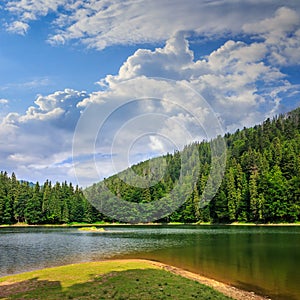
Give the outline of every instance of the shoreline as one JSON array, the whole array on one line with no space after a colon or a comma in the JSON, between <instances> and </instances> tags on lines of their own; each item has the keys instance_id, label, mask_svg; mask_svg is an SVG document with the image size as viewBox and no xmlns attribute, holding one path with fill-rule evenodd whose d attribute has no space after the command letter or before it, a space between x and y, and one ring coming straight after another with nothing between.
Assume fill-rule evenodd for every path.
<instances>
[{"instance_id":1,"label":"shoreline","mask_svg":"<svg viewBox=\"0 0 300 300\"><path fill-rule=\"evenodd\" d=\"M90 262L92 263L101 265L107 263L141 263L151 265L157 268L191 280L196 281L202 284L210 287L219 292L236 300L271 300L268 297L259 295L254 292L249 291L241 289L225 283L212 279L199 274L195 273L170 265L157 261L146 259L106 259L96 262ZM34 271L27 272L9 275L0 278L0 287L5 286L11 284L13 277L23 276L27 274L34 273L41 271L49 271L54 270L58 268L72 266L83 266L90 263L76 263L74 264L64 265L56 267L51 267Z\"/></svg>"},{"instance_id":2,"label":"shoreline","mask_svg":"<svg viewBox=\"0 0 300 300\"><path fill-rule=\"evenodd\" d=\"M231 285L224 283L202 275L195 273L170 265L166 264L156 261L145 259L133 259L133 261L146 261L150 263L174 274L179 275L186 278L197 281L202 284L206 285L220 292L225 295L237 300L270 300L270 298L266 296L259 295L254 292L240 289ZM113 259L110 261L114 261ZM130 261L131 259L127 260Z\"/></svg>"},{"instance_id":3,"label":"shoreline","mask_svg":"<svg viewBox=\"0 0 300 300\"><path fill-rule=\"evenodd\" d=\"M263 226L267 227L286 226L300 226L300 223L256 223L239 223L236 222L232 223L220 223L216 224L206 223L137 223L135 224L127 223L121 224L123 223L89 223L67 224L34 224L18 223L10 225L2 224L0 228L10 228L19 227L17 228L26 227L43 227L47 228L47 227L70 228L74 227L75 228L84 226L86 227L90 227L94 226L98 227L117 226L182 226L186 225L201 226L258 226L256 227Z\"/></svg>"},{"instance_id":4,"label":"shoreline","mask_svg":"<svg viewBox=\"0 0 300 300\"><path fill-rule=\"evenodd\" d=\"M193 280L195 280L202 284L209 286L225 295L237 300L270 300L270 298L266 296L262 296L252 292L240 289L236 287L214 279L195 273L170 265L166 264L156 261L148 259L134 259L131 261L146 261L165 270L177 275ZM114 261L113 259L110 261Z\"/></svg>"}]
</instances>

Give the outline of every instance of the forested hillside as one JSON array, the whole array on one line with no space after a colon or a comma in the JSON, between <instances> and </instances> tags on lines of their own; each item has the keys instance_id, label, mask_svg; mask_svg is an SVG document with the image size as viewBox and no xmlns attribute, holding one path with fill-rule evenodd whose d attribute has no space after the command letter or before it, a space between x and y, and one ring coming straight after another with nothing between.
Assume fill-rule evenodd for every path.
<instances>
[{"instance_id":1,"label":"forested hillside","mask_svg":"<svg viewBox=\"0 0 300 300\"><path fill-rule=\"evenodd\" d=\"M37 182L34 186L25 181L18 181L14 173L10 176L5 172L0 172L0 224L13 224L19 222L24 222L30 224L58 224L72 222L90 222L98 220L101 216L89 203L84 197L81 189L65 182L61 184L57 182L54 186L47 180L42 186Z\"/></svg>"},{"instance_id":2,"label":"forested hillside","mask_svg":"<svg viewBox=\"0 0 300 300\"><path fill-rule=\"evenodd\" d=\"M238 130L233 134L225 134L225 140L228 148L225 174L220 187L210 203L203 207L199 205L199 201L206 185L211 165L211 154L210 143L206 142L197 143L186 147L183 152L195 154L193 148L197 147L200 160L200 168L197 181L191 194L183 205L169 216L159 220L165 222L213 222L217 223L232 222L259 222L263 223L276 222L297 222L300 218L300 107L290 113L276 117L272 120L268 119L262 124L248 129ZM166 166L163 178L156 184L147 188L137 188L127 184L117 175L113 176L98 184L91 187L86 191L91 195L103 193L107 207L111 207L110 216L115 210L117 219L122 208L114 206L114 202L110 202L104 188L103 184L117 196L127 201L140 202L151 202L168 195L176 184L181 171L181 152L165 155ZM151 173L150 160L131 167L138 175L145 176ZM140 217L136 215L136 221Z\"/></svg>"},{"instance_id":3,"label":"forested hillside","mask_svg":"<svg viewBox=\"0 0 300 300\"><path fill-rule=\"evenodd\" d=\"M232 134L225 134L225 141L228 148L225 173L220 187L208 205L204 206L199 205L202 193L206 185L211 166L211 152L210 143L205 141L187 146L183 151L192 155L199 155L200 166L192 192L183 205L170 215L157 221L164 222L213 222L218 223L237 222L254 222L267 223L300 221L300 107L290 113L276 117L272 120L268 119L262 124L247 129L239 130ZM13 173L10 177L3 171L0 175L0 224L12 224L18 222L25 222L31 224L79 222L111 221L118 220L118 212L123 208L111 206L111 209L116 211L115 217L105 217L94 208L85 198L82 190L67 183L57 183L53 185L47 181L41 187L38 182L32 187L26 182L19 182ZM149 203L168 195L176 185L182 171L182 152L164 155L165 163L163 177L154 185L147 188L138 188L124 182L119 175L115 175L87 189L90 194L101 191L104 185L117 196L127 201ZM150 169L153 165L153 160L143 162L132 167L133 171L142 176L146 176L151 173ZM106 204L110 204L107 194L103 190L103 197L106 197Z\"/></svg>"}]
</instances>

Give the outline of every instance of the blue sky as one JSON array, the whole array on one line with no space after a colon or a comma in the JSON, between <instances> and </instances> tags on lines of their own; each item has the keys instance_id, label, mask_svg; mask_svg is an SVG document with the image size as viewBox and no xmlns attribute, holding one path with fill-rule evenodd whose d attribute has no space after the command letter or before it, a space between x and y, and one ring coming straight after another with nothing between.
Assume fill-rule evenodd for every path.
<instances>
[{"instance_id":1,"label":"blue sky","mask_svg":"<svg viewBox=\"0 0 300 300\"><path fill-rule=\"evenodd\" d=\"M84 186L100 180L142 159L181 149L183 145L194 140L206 139L218 133L230 131L260 123L265 119L299 106L300 76L300 1L256 0L237 1L147 0L108 1L102 0L4 0L0 5L0 169L16 173L19 178L32 181L49 179L53 181L67 180Z\"/></svg>"}]
</instances>

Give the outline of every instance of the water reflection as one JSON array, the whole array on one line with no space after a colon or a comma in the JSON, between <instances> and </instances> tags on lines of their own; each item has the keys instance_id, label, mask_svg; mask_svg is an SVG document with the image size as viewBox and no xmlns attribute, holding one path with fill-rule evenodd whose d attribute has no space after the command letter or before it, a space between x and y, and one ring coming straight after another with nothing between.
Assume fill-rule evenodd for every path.
<instances>
[{"instance_id":1,"label":"water reflection","mask_svg":"<svg viewBox=\"0 0 300 300\"><path fill-rule=\"evenodd\" d=\"M142 226L134 227L119 226L115 227L108 227L104 233L78 231L76 228L0 228L0 276L52 266L80 262L100 260L112 257L135 257L153 259L178 266L240 287L256 291L271 296L275 299L299 299L300 291L298 284L300 280L300 227L253 227L249 226L233 227L209 226Z\"/></svg>"}]
</instances>

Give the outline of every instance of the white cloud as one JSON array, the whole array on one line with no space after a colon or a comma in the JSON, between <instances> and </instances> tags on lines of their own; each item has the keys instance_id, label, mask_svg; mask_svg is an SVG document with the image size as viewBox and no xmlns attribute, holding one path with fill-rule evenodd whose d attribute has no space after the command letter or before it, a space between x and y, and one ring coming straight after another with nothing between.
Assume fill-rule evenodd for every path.
<instances>
[{"instance_id":1,"label":"white cloud","mask_svg":"<svg viewBox=\"0 0 300 300\"><path fill-rule=\"evenodd\" d=\"M45 16L50 12L56 12L59 7L67 4L69 0L34 0L36 1L28 0L15 0L11 1L7 1L6 8L9 12L16 14L20 16L22 20L26 21L35 20L39 17L41 16Z\"/></svg>"},{"instance_id":2,"label":"white cloud","mask_svg":"<svg viewBox=\"0 0 300 300\"><path fill-rule=\"evenodd\" d=\"M7 104L10 102L6 99L2 98L0 98L0 105Z\"/></svg>"},{"instance_id":3,"label":"white cloud","mask_svg":"<svg viewBox=\"0 0 300 300\"><path fill-rule=\"evenodd\" d=\"M278 87L283 87L287 90L291 91L294 87L285 80L285 75L277 68L265 63L265 58L268 54L267 46L263 43L254 42L250 44L243 42L229 40L222 46L203 59L195 61L193 52L189 49L189 45L184 33L178 33L167 41L165 47L155 49L154 51L139 49L122 65L117 75L109 75L99 83L109 88L110 93L120 89L119 83L132 78L155 77L164 77L170 79L188 82L206 98L217 114L221 114L226 130L242 127L246 119L248 125L252 125L256 122L261 122L266 112L253 114L262 109L270 109L272 102L278 95L272 94L265 100L263 86L279 91ZM89 102L105 102L106 92L98 92L78 105L84 106ZM131 90L121 92L125 95L135 94L134 90L138 88L138 84ZM152 88L146 88L145 97ZM182 98L182 104L184 107L186 99ZM250 121L249 116L258 116ZM195 102L195 110L197 105Z\"/></svg>"},{"instance_id":4,"label":"white cloud","mask_svg":"<svg viewBox=\"0 0 300 300\"><path fill-rule=\"evenodd\" d=\"M118 76L108 76L105 80L111 83L113 81L120 81L140 76L155 77L159 77L177 79L183 79L190 76L192 70L190 68L193 62L193 52L189 49L189 45L184 33L179 31L175 36L166 41L166 45L162 48L158 48L153 51L146 49L139 49L131 56L127 60L120 69Z\"/></svg>"},{"instance_id":5,"label":"white cloud","mask_svg":"<svg viewBox=\"0 0 300 300\"><path fill-rule=\"evenodd\" d=\"M10 32L15 33L21 35L25 35L27 32L29 28L29 25L27 23L19 21L14 21L14 22L8 25L7 26L7 31Z\"/></svg>"},{"instance_id":6,"label":"white cloud","mask_svg":"<svg viewBox=\"0 0 300 300\"><path fill-rule=\"evenodd\" d=\"M68 177L68 173L72 174L72 166L70 161L63 162L68 158L72 156L72 139L76 124L80 114L80 110L75 107L77 103L88 95L84 92L80 92L69 89L65 89L46 96L38 96L35 101L35 105L28 108L25 114L10 113L5 116L0 124L0 158L2 162L2 167L6 170L14 170L20 178L29 179L34 181L37 178L49 178L53 181L63 179L64 175ZM75 182L74 174L70 178Z\"/></svg>"},{"instance_id":7,"label":"white cloud","mask_svg":"<svg viewBox=\"0 0 300 300\"><path fill-rule=\"evenodd\" d=\"M246 33L252 35L254 34L264 39L269 51L269 58L271 62L281 65L286 65L299 64L300 58L300 17L299 12L286 7L282 7L277 10L273 16L256 23L245 24L243 28Z\"/></svg>"},{"instance_id":8,"label":"white cloud","mask_svg":"<svg viewBox=\"0 0 300 300\"><path fill-rule=\"evenodd\" d=\"M66 89L63 91L58 91L52 94L45 96L39 95L34 102L37 105L29 107L24 115L20 115L15 113L11 113L2 121L7 124L13 124L17 126L22 123L26 123L30 121L35 121L39 120L42 121L47 120L51 121L52 120L56 121L59 119L58 126L64 121L65 123L72 123L73 129L79 114L79 110L76 109L77 102L81 100L87 96L86 92L81 92L75 91L71 89ZM71 124L64 124L69 125Z\"/></svg>"},{"instance_id":9,"label":"white cloud","mask_svg":"<svg viewBox=\"0 0 300 300\"><path fill-rule=\"evenodd\" d=\"M293 10L286 7L281 7L276 11L274 16L270 18L267 18L257 23L247 24L246 23L243 27L246 33L254 33L263 35L266 38L267 42L272 44L277 42L281 38L284 33L288 33L295 30L295 29L299 24L300 19L298 14Z\"/></svg>"},{"instance_id":10,"label":"white cloud","mask_svg":"<svg viewBox=\"0 0 300 300\"><path fill-rule=\"evenodd\" d=\"M128 0L100 1L92 0L86 1L78 0L74 1L60 0L39 0L35 1L27 0L16 1L10 0L5 7L19 21L27 24L52 12L56 15L53 25L55 32L49 36L49 43L64 43L69 40L79 40L90 48L103 49L108 46L118 44L135 44L149 42L164 42L179 31L192 31L203 36L209 36L227 33L239 34L244 23L256 23L270 16L282 4L282 0L261 0L247 0L242 2L234 0L218 1L211 1L175 0L171 1L165 0ZM284 5L297 10L300 6L299 2L290 0L284 2Z\"/></svg>"}]
</instances>

